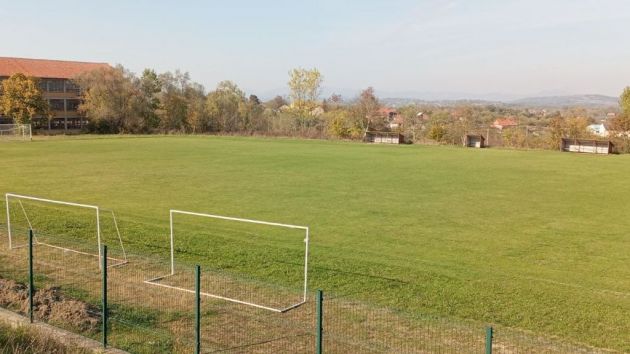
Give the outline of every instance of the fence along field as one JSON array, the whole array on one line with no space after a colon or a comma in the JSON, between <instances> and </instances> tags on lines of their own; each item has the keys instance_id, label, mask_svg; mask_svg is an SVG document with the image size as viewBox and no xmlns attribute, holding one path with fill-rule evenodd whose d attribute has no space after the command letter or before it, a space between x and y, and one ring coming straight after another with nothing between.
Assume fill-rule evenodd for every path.
<instances>
[{"instance_id":1,"label":"fence along field","mask_svg":"<svg viewBox=\"0 0 630 354\"><path fill-rule=\"evenodd\" d=\"M630 172L629 156L592 157L539 151L470 150L439 147L397 146L369 146L340 142L204 137L83 138L36 140L32 143L9 143L2 146L3 176L0 180L0 191L21 193L99 205L115 210L127 253L152 260L163 259L166 265L155 276L168 272L168 248L163 246L168 238L168 209L175 208L310 225L314 234L309 289L324 288L327 301L335 293L375 308L387 306L403 314L475 319L481 332L486 323L498 322L516 328L526 328L545 338L552 336L627 351L630 305L627 231L630 227L627 205L630 194L623 181ZM240 262L240 250L225 246L225 259L233 260L230 273L281 286L289 277L260 266L260 262ZM216 262L211 249L200 247L196 253L182 252L179 262L193 266L199 256ZM212 270L204 263L203 274ZM483 332L474 338L483 342ZM61 234L73 233L71 226ZM502 338L497 327L497 342Z\"/></svg>"},{"instance_id":2,"label":"fence along field","mask_svg":"<svg viewBox=\"0 0 630 354\"><path fill-rule=\"evenodd\" d=\"M258 223L235 223L233 218L190 218L197 213L180 213L183 219L169 222L173 243L164 237L165 245L153 245L159 251L150 257L124 252L125 261L108 256L108 298L110 313L109 343L132 352L192 352L195 346L194 297L187 289L195 286L192 264L178 261L185 254L194 259L200 248L214 249L208 267L204 268L200 291L222 296L204 296L202 302L202 352L259 353L312 353L316 345L316 324L315 301L312 296L302 297L306 290L302 285L305 268L298 260L305 256L304 227L281 229ZM119 240L120 230L115 219L96 219L92 208L78 208L72 203L61 204L35 198L7 198L12 236L23 235L33 228L38 240L34 249L34 273L36 277L35 318L96 339L101 335L102 319L99 301L101 276L98 253L94 254L95 236L101 235L102 240ZM462 322L406 313L327 293L323 313L324 353L376 353L485 352L486 340L484 325L473 322ZM575 345L511 329L500 329L494 333L494 352L504 353L523 352L572 353L613 352L594 348ZM27 278L25 263L28 249L22 244L15 244L11 250L3 246L0 252L0 305L24 313L24 303L11 298L11 288L18 290ZM286 276L285 286L259 277L248 278L236 268L245 260L234 258L234 252L243 253L255 266L267 268ZM165 270L171 270L167 277L169 286L159 287L146 280L164 281ZM299 302L284 308L292 295ZM9 236L9 229L4 225L3 235ZM280 248L281 253L268 252Z\"/></svg>"}]
</instances>

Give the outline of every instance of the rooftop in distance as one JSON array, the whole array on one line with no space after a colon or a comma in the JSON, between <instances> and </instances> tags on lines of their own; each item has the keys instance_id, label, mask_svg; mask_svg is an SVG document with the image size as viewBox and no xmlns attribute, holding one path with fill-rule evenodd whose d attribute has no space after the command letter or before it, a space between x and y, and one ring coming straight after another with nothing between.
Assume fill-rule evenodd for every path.
<instances>
[{"instance_id":1,"label":"rooftop in distance","mask_svg":"<svg viewBox=\"0 0 630 354\"><path fill-rule=\"evenodd\" d=\"M26 75L41 78L54 78L69 79L81 73L104 67L109 67L108 63L100 63L56 60L38 59L19 58L11 57L0 57L0 77L9 76L18 73L22 73Z\"/></svg>"}]
</instances>

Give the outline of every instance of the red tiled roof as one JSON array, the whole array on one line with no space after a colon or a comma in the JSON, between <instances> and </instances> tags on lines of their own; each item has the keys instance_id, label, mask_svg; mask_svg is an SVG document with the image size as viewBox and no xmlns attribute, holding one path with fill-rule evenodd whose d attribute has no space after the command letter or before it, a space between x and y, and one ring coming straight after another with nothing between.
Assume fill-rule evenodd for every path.
<instances>
[{"instance_id":1,"label":"red tiled roof","mask_svg":"<svg viewBox=\"0 0 630 354\"><path fill-rule=\"evenodd\" d=\"M10 76L17 73L22 73L26 75L41 78L71 78L81 73L104 67L111 67L106 63L96 63L69 61L18 58L6 57L0 57L0 76Z\"/></svg>"},{"instance_id":2,"label":"red tiled roof","mask_svg":"<svg viewBox=\"0 0 630 354\"><path fill-rule=\"evenodd\" d=\"M517 126L518 124L514 119L508 118L504 118L506 119L499 119L495 120L493 125L496 126L500 126L504 127L511 126Z\"/></svg>"}]
</instances>

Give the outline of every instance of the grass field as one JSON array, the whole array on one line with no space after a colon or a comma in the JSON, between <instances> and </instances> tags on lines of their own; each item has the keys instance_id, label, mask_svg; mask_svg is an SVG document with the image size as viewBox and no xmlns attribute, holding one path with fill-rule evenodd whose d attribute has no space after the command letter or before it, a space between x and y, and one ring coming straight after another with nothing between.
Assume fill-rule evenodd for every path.
<instances>
[{"instance_id":1,"label":"grass field","mask_svg":"<svg viewBox=\"0 0 630 354\"><path fill-rule=\"evenodd\" d=\"M310 286L412 311L494 323L549 334L602 347L630 352L630 187L630 156L592 156L543 151L478 150L443 147L403 146L376 146L340 142L243 138L195 137L114 137L35 140L31 143L13 142L0 144L0 191L95 204L117 211L125 241L134 252L168 248L168 209L173 208L311 226L312 249ZM253 276L282 284L284 275L247 260L261 255L241 251L224 247L225 256ZM212 250L201 249L181 257L202 264L218 257ZM288 247L291 259L299 256L299 244ZM193 238L185 249L198 244ZM151 224L155 228L137 226Z\"/></svg>"}]
</instances>

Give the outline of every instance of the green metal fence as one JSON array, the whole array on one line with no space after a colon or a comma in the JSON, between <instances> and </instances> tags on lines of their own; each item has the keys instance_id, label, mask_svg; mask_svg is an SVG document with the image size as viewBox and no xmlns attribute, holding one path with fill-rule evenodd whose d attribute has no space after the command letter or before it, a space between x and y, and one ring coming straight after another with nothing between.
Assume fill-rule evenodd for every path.
<instances>
[{"instance_id":1,"label":"green metal fence","mask_svg":"<svg viewBox=\"0 0 630 354\"><path fill-rule=\"evenodd\" d=\"M35 243L31 230L15 230L27 236L26 246L10 250L0 246L0 306L30 317L34 321L45 322L103 342L104 347L110 346L136 353L414 353L606 353L611 351L579 345L523 331L471 322L419 315L378 306L320 290L310 296L308 301L298 308L282 313L252 307L211 296L222 292L222 286L246 300L261 296L262 286L253 279L236 279L233 275L217 270L184 263L177 263L177 274L155 280L168 272L169 263L157 257L128 254L129 263L120 266L104 245L101 258L83 250L89 249L85 240L64 238L64 249ZM276 291L272 285L266 285L270 292ZM61 235L47 235L61 239Z\"/></svg>"}]
</instances>

